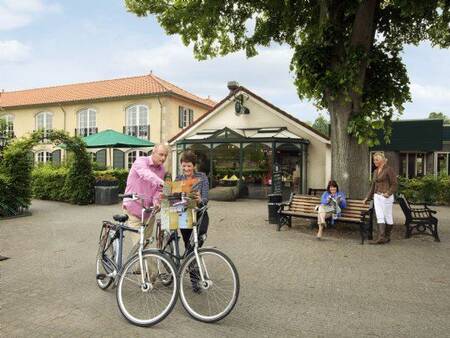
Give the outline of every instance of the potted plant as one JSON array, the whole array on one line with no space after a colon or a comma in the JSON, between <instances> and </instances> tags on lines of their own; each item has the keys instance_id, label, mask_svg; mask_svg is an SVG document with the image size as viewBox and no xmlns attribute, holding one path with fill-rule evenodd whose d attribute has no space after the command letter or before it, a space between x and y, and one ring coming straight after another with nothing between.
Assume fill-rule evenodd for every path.
<instances>
[{"instance_id":1,"label":"potted plant","mask_svg":"<svg viewBox=\"0 0 450 338\"><path fill-rule=\"evenodd\" d=\"M103 174L105 175L100 175L96 177L95 182L95 203L98 204L105 205L114 204L118 203L118 197L119 189L118 184L119 182L117 178L113 176L108 174Z\"/></svg>"}]
</instances>

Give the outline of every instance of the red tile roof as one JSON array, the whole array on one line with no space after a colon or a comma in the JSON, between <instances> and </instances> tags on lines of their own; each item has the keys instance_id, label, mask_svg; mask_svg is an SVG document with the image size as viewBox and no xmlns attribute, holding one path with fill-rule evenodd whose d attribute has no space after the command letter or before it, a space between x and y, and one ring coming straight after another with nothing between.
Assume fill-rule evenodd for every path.
<instances>
[{"instance_id":1,"label":"red tile roof","mask_svg":"<svg viewBox=\"0 0 450 338\"><path fill-rule=\"evenodd\" d=\"M199 97L184 90L152 74L148 75L83 83L15 91L5 92L0 93L0 107L5 108L64 103L71 103L103 99L109 99L134 96L149 95L170 95L175 96L192 101L208 108L214 106L215 102L210 99L206 99Z\"/></svg>"}]
</instances>

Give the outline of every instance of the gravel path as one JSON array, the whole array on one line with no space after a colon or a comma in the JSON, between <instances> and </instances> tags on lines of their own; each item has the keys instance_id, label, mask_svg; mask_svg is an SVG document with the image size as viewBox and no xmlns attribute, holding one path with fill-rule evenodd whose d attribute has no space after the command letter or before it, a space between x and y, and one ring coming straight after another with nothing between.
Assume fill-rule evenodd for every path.
<instances>
[{"instance_id":1,"label":"gravel path","mask_svg":"<svg viewBox=\"0 0 450 338\"><path fill-rule=\"evenodd\" d=\"M97 288L95 281L95 254L100 221L120 211L119 206L75 206L63 203L35 200L32 207L33 216L0 221L0 254L11 258L0 263L0 337L7 337L148 337L257 337L286 336L315 337L450 337L450 208L439 207L441 243L435 243L431 237L416 237L406 240L401 238L403 229L398 226L392 244L383 246L359 245L357 231L339 230L326 231L325 240L317 241L303 222L295 222L293 227L275 231L275 226L267 223L267 206L264 201L244 200L233 202L211 202L210 211L211 223L207 245L218 247L228 254L237 266L241 281L241 293L237 306L227 318L217 324L203 324L190 318L179 303L168 318L153 328L140 328L132 326L120 316L113 291L104 292ZM396 205L396 223L401 224L403 220Z\"/></svg>"}]
</instances>

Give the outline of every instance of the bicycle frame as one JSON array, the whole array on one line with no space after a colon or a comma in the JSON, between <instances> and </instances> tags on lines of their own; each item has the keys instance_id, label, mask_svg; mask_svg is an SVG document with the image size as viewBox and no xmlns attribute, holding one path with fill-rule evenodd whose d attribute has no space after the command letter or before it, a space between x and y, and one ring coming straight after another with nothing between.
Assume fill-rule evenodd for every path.
<instances>
[{"instance_id":1,"label":"bicycle frame","mask_svg":"<svg viewBox=\"0 0 450 338\"><path fill-rule=\"evenodd\" d=\"M169 232L170 236L168 240L165 244L160 250L161 252L169 255L175 264L178 269L181 265L181 261L187 257L192 251L186 251L180 256L178 230L173 230ZM199 269L201 274L202 282L204 282L203 272L200 266L201 265L205 266L203 261L200 265L200 258L198 254L199 245L198 242L198 228L202 223L204 217L207 210L207 206L206 205L201 208L197 208L192 210L193 214L193 218L194 222L193 225L191 239L193 235L194 244L193 251L196 257L197 264L199 265ZM175 252L173 253L166 251L166 248L171 244L169 243L174 242L174 246ZM199 220L197 222L197 213L201 213ZM208 276L207 271L205 271L206 276Z\"/></svg>"},{"instance_id":2,"label":"bicycle frame","mask_svg":"<svg viewBox=\"0 0 450 338\"><path fill-rule=\"evenodd\" d=\"M138 229L129 227L123 222L115 223L107 222L114 225L115 233L111 240L109 245L113 245L116 253L115 261L111 260L105 255L103 259L107 258L108 264L112 264L112 272L108 274L108 277L114 278L114 284L116 287L118 279L115 277L121 274L123 267L124 232L127 231L139 233L140 237L139 242L139 247L137 251L139 258L140 270L143 271L143 264L142 253L144 250L145 243L144 232L146 227L151 219L156 215L156 208L145 208L143 198L136 195L132 195L133 200L141 199L142 208L141 215L141 225ZM146 285L145 277L142 272L141 277L143 285ZM145 214L150 214L146 222L145 220ZM109 246L104 249L105 253Z\"/></svg>"}]
</instances>

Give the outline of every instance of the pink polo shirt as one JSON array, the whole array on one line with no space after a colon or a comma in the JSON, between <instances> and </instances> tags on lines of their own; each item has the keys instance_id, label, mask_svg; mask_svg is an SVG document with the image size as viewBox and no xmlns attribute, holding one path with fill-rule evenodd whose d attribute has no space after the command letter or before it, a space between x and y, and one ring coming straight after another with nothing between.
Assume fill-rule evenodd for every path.
<instances>
[{"instance_id":1,"label":"pink polo shirt","mask_svg":"<svg viewBox=\"0 0 450 338\"><path fill-rule=\"evenodd\" d=\"M159 204L161 191L160 185L164 183L163 179L165 171L162 165L157 166L153 164L152 156L140 157L136 159L132 166L127 179L127 185L125 190L125 194L132 194L132 193L145 196L144 205L145 207L149 207L155 204ZM128 212L141 219L141 214L142 208L141 201L131 201L124 198L123 206Z\"/></svg>"}]
</instances>

